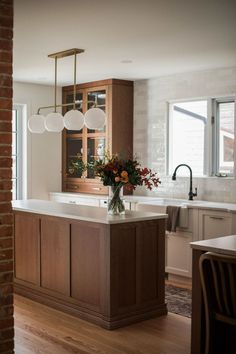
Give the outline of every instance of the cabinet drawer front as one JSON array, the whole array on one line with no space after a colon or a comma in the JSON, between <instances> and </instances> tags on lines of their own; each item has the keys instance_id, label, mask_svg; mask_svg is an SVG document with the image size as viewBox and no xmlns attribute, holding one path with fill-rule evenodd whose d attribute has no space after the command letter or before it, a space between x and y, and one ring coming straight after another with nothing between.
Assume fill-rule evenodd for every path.
<instances>
[{"instance_id":1,"label":"cabinet drawer front","mask_svg":"<svg viewBox=\"0 0 236 354\"><path fill-rule=\"evenodd\" d=\"M199 216L199 233L200 239L208 239L213 238L230 235L232 232L232 217L230 213L221 212L217 211L211 211L200 211Z\"/></svg>"},{"instance_id":2,"label":"cabinet drawer front","mask_svg":"<svg viewBox=\"0 0 236 354\"><path fill-rule=\"evenodd\" d=\"M101 194L107 194L108 192L108 188L99 183L78 183L67 182L66 185L65 191L70 192L88 193Z\"/></svg>"}]
</instances>

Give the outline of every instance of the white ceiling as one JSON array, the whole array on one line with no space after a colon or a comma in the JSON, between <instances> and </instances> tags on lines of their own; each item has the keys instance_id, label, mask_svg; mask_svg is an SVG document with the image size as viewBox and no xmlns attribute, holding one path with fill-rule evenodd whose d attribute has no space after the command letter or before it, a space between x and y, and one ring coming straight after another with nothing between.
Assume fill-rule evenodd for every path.
<instances>
[{"instance_id":1,"label":"white ceiling","mask_svg":"<svg viewBox=\"0 0 236 354\"><path fill-rule=\"evenodd\" d=\"M220 67L227 67L236 65L236 0L83 0L15 0L14 49L14 81L31 82L45 84L54 84L54 59L46 58L48 54L76 47L85 49L85 53L78 56L78 82L83 82L109 78L119 78L135 80L160 76L183 72L201 70ZM73 78L73 63L72 56L58 60L58 80L61 85L72 84ZM122 61L133 61L128 63L122 63Z\"/></svg>"}]
</instances>

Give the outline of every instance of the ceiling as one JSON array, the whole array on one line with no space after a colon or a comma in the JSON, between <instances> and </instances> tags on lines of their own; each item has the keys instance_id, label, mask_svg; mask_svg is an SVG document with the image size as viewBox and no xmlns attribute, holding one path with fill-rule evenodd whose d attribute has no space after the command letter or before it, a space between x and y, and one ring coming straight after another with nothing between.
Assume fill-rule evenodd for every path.
<instances>
[{"instance_id":1,"label":"ceiling","mask_svg":"<svg viewBox=\"0 0 236 354\"><path fill-rule=\"evenodd\" d=\"M80 48L85 49L85 53L78 55L78 82L84 82L109 78L129 79L133 80L150 78L184 72L226 67L236 66L236 0L102 0L14 0L14 81L29 82L44 84L54 84L54 59L46 58L48 54L72 48ZM58 81L60 85L73 84L73 61L72 56L58 60Z\"/></svg>"}]
</instances>

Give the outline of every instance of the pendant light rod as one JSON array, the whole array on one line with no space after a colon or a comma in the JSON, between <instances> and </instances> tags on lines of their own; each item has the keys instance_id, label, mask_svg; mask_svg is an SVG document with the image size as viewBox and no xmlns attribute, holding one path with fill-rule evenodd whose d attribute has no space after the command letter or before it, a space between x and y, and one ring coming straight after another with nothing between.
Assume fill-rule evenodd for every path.
<instances>
[{"instance_id":1,"label":"pendant light rod","mask_svg":"<svg viewBox=\"0 0 236 354\"><path fill-rule=\"evenodd\" d=\"M57 55L55 58L55 77L54 92L54 111L56 114L57 102L56 104L57 100Z\"/></svg>"},{"instance_id":2,"label":"pendant light rod","mask_svg":"<svg viewBox=\"0 0 236 354\"><path fill-rule=\"evenodd\" d=\"M74 97L73 102L74 100L73 104L74 102L73 108L75 111L76 107L76 103L75 105L76 99L76 57L77 53L75 51L74 56Z\"/></svg>"}]
</instances>

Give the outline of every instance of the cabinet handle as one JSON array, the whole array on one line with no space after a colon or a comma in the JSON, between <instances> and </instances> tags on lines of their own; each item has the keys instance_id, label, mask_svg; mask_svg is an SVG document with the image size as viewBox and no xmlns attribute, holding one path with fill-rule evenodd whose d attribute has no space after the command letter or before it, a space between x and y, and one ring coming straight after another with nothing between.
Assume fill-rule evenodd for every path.
<instances>
[{"instance_id":1,"label":"cabinet handle","mask_svg":"<svg viewBox=\"0 0 236 354\"><path fill-rule=\"evenodd\" d=\"M211 219L222 220L224 220L224 217L222 217L210 216Z\"/></svg>"},{"instance_id":2,"label":"cabinet handle","mask_svg":"<svg viewBox=\"0 0 236 354\"><path fill-rule=\"evenodd\" d=\"M102 202L105 204L107 204L107 201Z\"/></svg>"},{"instance_id":3,"label":"cabinet handle","mask_svg":"<svg viewBox=\"0 0 236 354\"><path fill-rule=\"evenodd\" d=\"M76 201L69 201L69 203L74 204L76 204Z\"/></svg>"},{"instance_id":4,"label":"cabinet handle","mask_svg":"<svg viewBox=\"0 0 236 354\"><path fill-rule=\"evenodd\" d=\"M80 187L78 186L70 185L69 184L67 188L72 189L78 189Z\"/></svg>"},{"instance_id":5,"label":"cabinet handle","mask_svg":"<svg viewBox=\"0 0 236 354\"><path fill-rule=\"evenodd\" d=\"M91 189L95 190L99 190L98 191L102 189L98 187L94 187Z\"/></svg>"}]
</instances>

